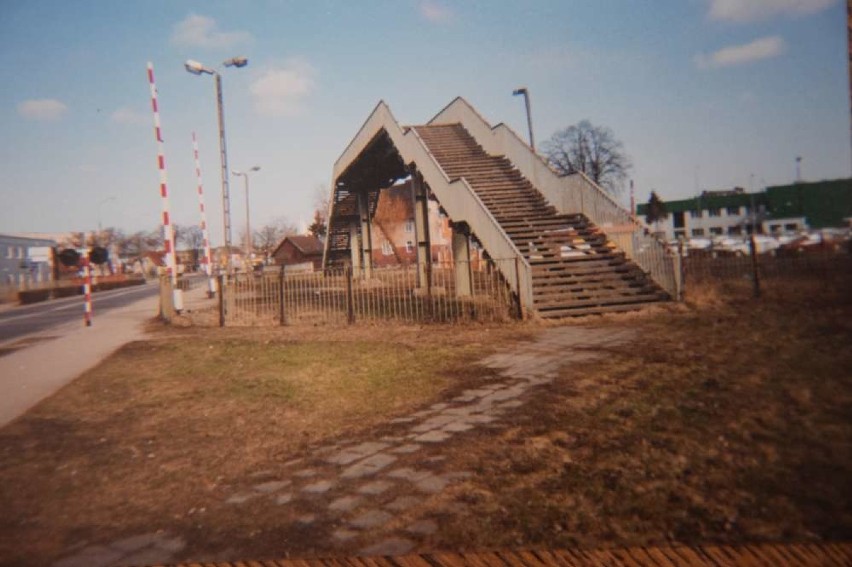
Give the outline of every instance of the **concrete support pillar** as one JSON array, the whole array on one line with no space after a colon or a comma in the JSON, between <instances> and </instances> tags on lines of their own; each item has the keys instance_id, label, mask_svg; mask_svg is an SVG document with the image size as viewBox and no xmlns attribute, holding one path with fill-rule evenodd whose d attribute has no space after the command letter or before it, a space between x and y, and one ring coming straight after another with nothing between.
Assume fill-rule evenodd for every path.
<instances>
[{"instance_id":1,"label":"concrete support pillar","mask_svg":"<svg viewBox=\"0 0 852 567\"><path fill-rule=\"evenodd\" d=\"M364 272L364 277L369 280L372 276L372 246L371 223L368 198L367 192L357 192L358 211L361 228L361 238L362 264Z\"/></svg>"},{"instance_id":2,"label":"concrete support pillar","mask_svg":"<svg viewBox=\"0 0 852 567\"><path fill-rule=\"evenodd\" d=\"M350 240L349 244L350 248L352 269L353 276L360 276L361 272L361 248L358 222L350 222L349 230L350 234Z\"/></svg>"},{"instance_id":3,"label":"concrete support pillar","mask_svg":"<svg viewBox=\"0 0 852 567\"><path fill-rule=\"evenodd\" d=\"M426 186L419 172L414 171L411 178L412 182L412 193L415 227L415 235L417 243L416 255L417 265L417 286L431 292L431 244L429 228L428 203L428 196Z\"/></svg>"},{"instance_id":4,"label":"concrete support pillar","mask_svg":"<svg viewBox=\"0 0 852 567\"><path fill-rule=\"evenodd\" d=\"M467 297L473 295L471 262L469 232L466 226L461 226L453 225L452 236L452 247L454 266L456 294L459 297Z\"/></svg>"}]
</instances>

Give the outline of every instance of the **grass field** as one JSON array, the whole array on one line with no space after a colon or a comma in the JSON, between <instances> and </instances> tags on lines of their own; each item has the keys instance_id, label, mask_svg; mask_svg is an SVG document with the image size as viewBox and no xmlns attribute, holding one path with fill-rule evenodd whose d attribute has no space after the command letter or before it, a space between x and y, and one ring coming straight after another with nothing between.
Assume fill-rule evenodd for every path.
<instances>
[{"instance_id":1,"label":"grass field","mask_svg":"<svg viewBox=\"0 0 852 567\"><path fill-rule=\"evenodd\" d=\"M532 392L503 428L473 431L431 451L474 476L425 501L420 511L440 519L439 530L423 543L433 549L601 546L682 542L797 541L852 538L852 387L852 302L847 281L807 281L767 288L761 301L752 301L746 284L690 289L686 304L646 312L571 322L636 329L634 344L606 353L604 360L564 367L555 381ZM208 504L203 533L188 514L202 503L221 501L242 477L303 455L334 438L370 439L392 416L404 415L482 381L490 372L474 364L478 358L542 331L542 326L516 324L500 327L462 326L248 329L155 329L151 340L130 345L0 432L0 564L45 565L79 542L95 542L162 529L190 540L189 556L228 544L244 557L284 555L277 541L254 537L235 542L234 534L280 529L280 519L261 513L241 513ZM286 550L299 554L301 542Z\"/></svg>"}]
</instances>

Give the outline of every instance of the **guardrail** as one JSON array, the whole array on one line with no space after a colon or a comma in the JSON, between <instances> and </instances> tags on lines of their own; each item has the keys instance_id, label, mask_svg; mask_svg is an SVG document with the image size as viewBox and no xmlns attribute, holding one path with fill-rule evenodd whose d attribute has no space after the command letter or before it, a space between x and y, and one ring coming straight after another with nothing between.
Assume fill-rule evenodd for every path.
<instances>
[{"instance_id":1,"label":"guardrail","mask_svg":"<svg viewBox=\"0 0 852 567\"><path fill-rule=\"evenodd\" d=\"M679 296L679 287L673 252L668 249L667 245L651 235L649 230L607 193L582 173L561 177L510 128L502 123L492 127L464 98L457 98L434 117L429 124L461 123L489 155L504 155L561 214L583 214L592 222L600 227L614 245L621 250L659 285L674 298Z\"/></svg>"}]
</instances>

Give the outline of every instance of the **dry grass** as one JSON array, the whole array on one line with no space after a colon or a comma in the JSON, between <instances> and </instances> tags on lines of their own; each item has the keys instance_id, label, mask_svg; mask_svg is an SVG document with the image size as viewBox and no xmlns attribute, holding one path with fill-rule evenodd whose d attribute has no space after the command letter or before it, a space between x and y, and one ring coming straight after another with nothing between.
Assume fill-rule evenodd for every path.
<instances>
[{"instance_id":1,"label":"dry grass","mask_svg":"<svg viewBox=\"0 0 852 567\"><path fill-rule=\"evenodd\" d=\"M461 501L467 511L446 516L436 543L450 549L516 547L588 547L682 543L826 540L848 540L852 535L852 373L852 302L846 281L837 286L823 282L800 282L779 287L768 286L761 302L748 300L749 290L690 290L690 306L674 314L634 321L642 339L629 350L609 353L599 362L567 368L553 385L540 392L499 439L484 438L463 448L454 458L477 471L474 479L434 505L436 515Z\"/></svg>"},{"instance_id":2,"label":"dry grass","mask_svg":"<svg viewBox=\"0 0 852 567\"><path fill-rule=\"evenodd\" d=\"M202 502L222 502L243 479L310 452L312 448L339 436L363 437L395 415L408 413L446 392L454 391L486 372L470 363L498 345L519 336L519 328L428 328L437 334L415 327L382 326L351 329L165 329L153 327L154 340L129 344L96 368L0 432L0 564L45 565L76 543L109 539L166 528L183 533L194 525L186 513ZM222 506L207 511L205 521L224 534L250 520Z\"/></svg>"},{"instance_id":3,"label":"dry grass","mask_svg":"<svg viewBox=\"0 0 852 567\"><path fill-rule=\"evenodd\" d=\"M688 289L687 302L644 312L585 319L583 323L636 328L637 342L593 362L568 366L552 384L533 391L505 428L471 432L417 454L424 462L435 451L449 470L474 471L474 476L396 518L388 530L415 518L434 517L441 529L423 543L424 549L482 549L508 547L594 547L633 544L851 539L852 416L852 305L848 281L804 281L778 286L770 282L761 301L751 301L747 282ZM131 345L0 433L0 563L44 565L77 542L97 542L162 529L186 538L192 556L228 548L234 557L267 557L309 552L316 543L277 507L236 508L221 503L251 477L339 437L368 439L380 435L387 420L477 383L486 373L471 363L491 350L538 332L536 326L411 327L361 326L354 328L155 329L153 340ZM208 503L203 522L191 513L200 502Z\"/></svg>"}]
</instances>

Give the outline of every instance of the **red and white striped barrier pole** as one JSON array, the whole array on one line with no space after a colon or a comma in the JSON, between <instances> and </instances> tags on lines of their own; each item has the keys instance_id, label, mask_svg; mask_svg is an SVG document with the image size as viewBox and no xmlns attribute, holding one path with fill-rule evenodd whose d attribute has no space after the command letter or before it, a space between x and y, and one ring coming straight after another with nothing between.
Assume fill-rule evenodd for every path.
<instances>
[{"instance_id":1,"label":"red and white striped barrier pole","mask_svg":"<svg viewBox=\"0 0 852 567\"><path fill-rule=\"evenodd\" d=\"M163 241L166 258L166 270L172 284L174 301L174 308L179 311L182 309L182 295L177 286L176 260L174 248L173 231L170 221L167 182L167 174L164 156L164 148L157 96L158 92L155 83L152 63L148 61L147 68L148 78L150 87L155 133L158 151L158 165L160 181L160 193L162 201L162 213Z\"/></svg>"},{"instance_id":2,"label":"red and white striped barrier pole","mask_svg":"<svg viewBox=\"0 0 852 567\"><path fill-rule=\"evenodd\" d=\"M84 250L81 260L84 272L84 281L83 285L84 297L84 318L85 326L89 327L92 326L93 313L91 296L92 286L92 280L91 269L88 250Z\"/></svg>"},{"instance_id":3,"label":"red and white striped barrier pole","mask_svg":"<svg viewBox=\"0 0 852 567\"><path fill-rule=\"evenodd\" d=\"M203 193L203 186L199 154L196 133L192 133L193 146L197 183L197 192L199 201L200 213L200 225L202 232L204 251L204 256L202 260L206 274L208 278L208 298L214 298L216 291L216 283L213 277L211 253L209 241L209 233L206 218L206 214Z\"/></svg>"}]
</instances>

